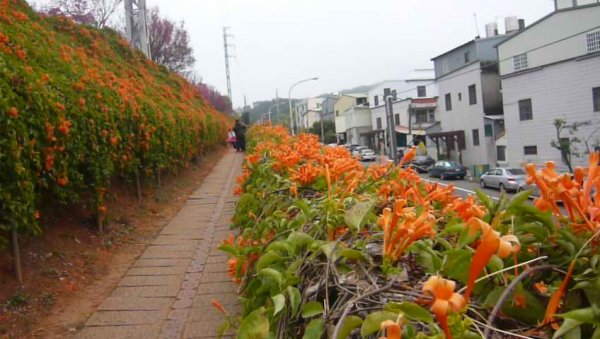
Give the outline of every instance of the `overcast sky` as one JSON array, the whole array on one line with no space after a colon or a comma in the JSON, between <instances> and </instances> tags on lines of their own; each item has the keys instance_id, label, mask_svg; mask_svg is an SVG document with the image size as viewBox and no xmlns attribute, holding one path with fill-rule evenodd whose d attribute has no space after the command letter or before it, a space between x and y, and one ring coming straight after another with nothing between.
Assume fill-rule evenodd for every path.
<instances>
[{"instance_id":1,"label":"overcast sky","mask_svg":"<svg viewBox=\"0 0 600 339\"><path fill-rule=\"evenodd\" d=\"M479 28L481 36L485 35L485 24L497 20L500 32L504 32L504 17L515 15L525 19L527 26L553 10L553 0L241 0L146 0L148 6L158 6L164 15L175 20L184 20L190 33L196 59L196 69L205 82L213 85L226 94L226 87L222 30L223 26L230 26L236 59L231 59L232 87L234 106L241 106L245 94L249 103L273 98L277 88L280 97L287 97L290 85L299 80L316 76L321 79L295 87L292 97L308 97L389 79L401 79L414 68L432 68L431 58L474 38ZM477 14L477 29L473 13Z\"/></svg>"}]
</instances>

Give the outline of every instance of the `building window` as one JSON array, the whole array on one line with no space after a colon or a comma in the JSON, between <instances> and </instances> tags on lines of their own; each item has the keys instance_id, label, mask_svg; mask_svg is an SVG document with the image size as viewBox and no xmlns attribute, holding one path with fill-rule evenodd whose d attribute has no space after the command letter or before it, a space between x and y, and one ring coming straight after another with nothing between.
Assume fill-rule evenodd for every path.
<instances>
[{"instance_id":1,"label":"building window","mask_svg":"<svg viewBox=\"0 0 600 339\"><path fill-rule=\"evenodd\" d=\"M431 109L433 110L429 110L428 114L429 118L429 122L435 122L435 110Z\"/></svg>"},{"instance_id":2,"label":"building window","mask_svg":"<svg viewBox=\"0 0 600 339\"><path fill-rule=\"evenodd\" d=\"M588 33L586 34L587 48L588 53L590 53L600 51L600 30L594 32Z\"/></svg>"},{"instance_id":3,"label":"building window","mask_svg":"<svg viewBox=\"0 0 600 339\"><path fill-rule=\"evenodd\" d=\"M416 114L416 122L417 124L426 123L428 122L428 115L427 111L417 111Z\"/></svg>"},{"instance_id":4,"label":"building window","mask_svg":"<svg viewBox=\"0 0 600 339\"><path fill-rule=\"evenodd\" d=\"M521 100L518 102L519 112L520 121L531 120L533 119L532 110L532 103L531 99L523 99L525 100Z\"/></svg>"},{"instance_id":5,"label":"building window","mask_svg":"<svg viewBox=\"0 0 600 339\"><path fill-rule=\"evenodd\" d=\"M379 99L378 95L375 95L374 98L374 106L378 106L379 104Z\"/></svg>"},{"instance_id":6,"label":"building window","mask_svg":"<svg viewBox=\"0 0 600 339\"><path fill-rule=\"evenodd\" d=\"M395 114L394 117L394 121L395 125L400 125L400 116L399 114Z\"/></svg>"},{"instance_id":7,"label":"building window","mask_svg":"<svg viewBox=\"0 0 600 339\"><path fill-rule=\"evenodd\" d=\"M335 112L336 116L339 116L339 112L337 109Z\"/></svg>"},{"instance_id":8,"label":"building window","mask_svg":"<svg viewBox=\"0 0 600 339\"><path fill-rule=\"evenodd\" d=\"M596 87L592 89L593 103L593 111L596 112L600 112L600 87Z\"/></svg>"},{"instance_id":9,"label":"building window","mask_svg":"<svg viewBox=\"0 0 600 339\"><path fill-rule=\"evenodd\" d=\"M459 92L458 95L458 100L461 101L462 101L462 93Z\"/></svg>"},{"instance_id":10,"label":"building window","mask_svg":"<svg viewBox=\"0 0 600 339\"><path fill-rule=\"evenodd\" d=\"M464 53L464 61L465 63L469 63L470 61L470 52L468 51Z\"/></svg>"},{"instance_id":11,"label":"building window","mask_svg":"<svg viewBox=\"0 0 600 339\"><path fill-rule=\"evenodd\" d=\"M449 93L448 92L445 96L445 107L446 111L451 111L452 109L451 94Z\"/></svg>"},{"instance_id":12,"label":"building window","mask_svg":"<svg viewBox=\"0 0 600 339\"><path fill-rule=\"evenodd\" d=\"M418 97L425 97L427 96L426 91L426 87L424 86L418 86L417 89L417 93Z\"/></svg>"},{"instance_id":13,"label":"building window","mask_svg":"<svg viewBox=\"0 0 600 339\"><path fill-rule=\"evenodd\" d=\"M506 146L498 146L496 147L497 153L497 161L500 162L505 162L506 160Z\"/></svg>"},{"instance_id":14,"label":"building window","mask_svg":"<svg viewBox=\"0 0 600 339\"><path fill-rule=\"evenodd\" d=\"M394 90L392 92L392 97L395 102L397 99L397 92L398 91Z\"/></svg>"},{"instance_id":15,"label":"building window","mask_svg":"<svg viewBox=\"0 0 600 339\"><path fill-rule=\"evenodd\" d=\"M484 133L485 137L492 137L493 135L493 128L492 124L485 124L484 127Z\"/></svg>"},{"instance_id":16,"label":"building window","mask_svg":"<svg viewBox=\"0 0 600 339\"><path fill-rule=\"evenodd\" d=\"M527 155L537 155L537 146L524 146L524 154Z\"/></svg>"},{"instance_id":17,"label":"building window","mask_svg":"<svg viewBox=\"0 0 600 339\"><path fill-rule=\"evenodd\" d=\"M480 144L479 135L479 130L477 129L473 129L472 132L473 140L473 144L474 146L478 146Z\"/></svg>"},{"instance_id":18,"label":"building window","mask_svg":"<svg viewBox=\"0 0 600 339\"><path fill-rule=\"evenodd\" d=\"M469 103L470 105L474 105L478 103L477 102L476 89L475 84L468 86L469 99Z\"/></svg>"},{"instance_id":19,"label":"building window","mask_svg":"<svg viewBox=\"0 0 600 339\"><path fill-rule=\"evenodd\" d=\"M381 117L377 117L376 120L377 129L382 129L382 119Z\"/></svg>"},{"instance_id":20,"label":"building window","mask_svg":"<svg viewBox=\"0 0 600 339\"><path fill-rule=\"evenodd\" d=\"M522 53L524 54L520 54L513 57L514 69L515 71L519 71L528 68L528 62L527 53Z\"/></svg>"}]
</instances>

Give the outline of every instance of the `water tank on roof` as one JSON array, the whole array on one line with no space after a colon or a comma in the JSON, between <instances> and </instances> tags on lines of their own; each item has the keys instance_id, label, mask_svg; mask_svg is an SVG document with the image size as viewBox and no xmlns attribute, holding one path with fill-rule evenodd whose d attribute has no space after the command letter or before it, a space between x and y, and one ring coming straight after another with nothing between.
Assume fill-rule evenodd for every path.
<instances>
[{"instance_id":1,"label":"water tank on roof","mask_svg":"<svg viewBox=\"0 0 600 339\"><path fill-rule=\"evenodd\" d=\"M486 33L486 37L490 37L497 36L498 34L498 26L496 22L492 22L485 25Z\"/></svg>"},{"instance_id":2,"label":"water tank on roof","mask_svg":"<svg viewBox=\"0 0 600 339\"><path fill-rule=\"evenodd\" d=\"M519 30L519 20L517 16L510 16L505 18L505 25L506 33L514 32L515 31Z\"/></svg>"}]
</instances>

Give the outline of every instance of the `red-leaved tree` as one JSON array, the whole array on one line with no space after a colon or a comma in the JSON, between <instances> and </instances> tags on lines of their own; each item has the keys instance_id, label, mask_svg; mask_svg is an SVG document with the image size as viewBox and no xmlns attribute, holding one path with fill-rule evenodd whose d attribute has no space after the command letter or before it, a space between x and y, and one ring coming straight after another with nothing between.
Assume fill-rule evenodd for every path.
<instances>
[{"instance_id":1,"label":"red-leaved tree","mask_svg":"<svg viewBox=\"0 0 600 339\"><path fill-rule=\"evenodd\" d=\"M189 73L194 65L195 61L193 54L193 50L190 44L190 38L183 21L178 24L172 21L167 18L161 17L158 7L155 7L150 10L149 21L149 27L150 49L152 59L157 63L163 65L170 70L185 75Z\"/></svg>"},{"instance_id":2,"label":"red-leaved tree","mask_svg":"<svg viewBox=\"0 0 600 339\"><path fill-rule=\"evenodd\" d=\"M107 26L111 18L121 4L123 0L52 0L47 8L43 12L49 15L58 16L63 16L68 17L78 23L91 25L99 28L103 28Z\"/></svg>"}]
</instances>

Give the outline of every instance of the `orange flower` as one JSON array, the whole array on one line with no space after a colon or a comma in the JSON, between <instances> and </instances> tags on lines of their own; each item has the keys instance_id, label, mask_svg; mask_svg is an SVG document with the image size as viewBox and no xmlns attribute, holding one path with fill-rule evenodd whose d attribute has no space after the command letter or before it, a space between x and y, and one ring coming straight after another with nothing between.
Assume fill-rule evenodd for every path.
<instances>
[{"instance_id":1,"label":"orange flower","mask_svg":"<svg viewBox=\"0 0 600 339\"><path fill-rule=\"evenodd\" d=\"M99 213L99 214L104 215L107 213L107 207L103 205L100 206L99 205L97 209Z\"/></svg>"},{"instance_id":2,"label":"orange flower","mask_svg":"<svg viewBox=\"0 0 600 339\"><path fill-rule=\"evenodd\" d=\"M227 315L227 313L223 305L215 299L212 299L211 302L212 305L218 310L225 315Z\"/></svg>"},{"instance_id":3,"label":"orange flower","mask_svg":"<svg viewBox=\"0 0 600 339\"><path fill-rule=\"evenodd\" d=\"M416 152L417 148L413 146L409 151L405 153L399 164L399 168L400 167L405 164L408 163L414 159L416 155Z\"/></svg>"},{"instance_id":4,"label":"orange flower","mask_svg":"<svg viewBox=\"0 0 600 339\"><path fill-rule=\"evenodd\" d=\"M67 176L65 175L61 175L57 180L58 185L62 187L66 186L67 185L69 181Z\"/></svg>"},{"instance_id":5,"label":"orange flower","mask_svg":"<svg viewBox=\"0 0 600 339\"><path fill-rule=\"evenodd\" d=\"M7 112L8 116L12 118L17 118L19 116L19 112L17 108L15 107L10 107Z\"/></svg>"},{"instance_id":6,"label":"orange flower","mask_svg":"<svg viewBox=\"0 0 600 339\"><path fill-rule=\"evenodd\" d=\"M305 186L312 184L316 178L320 173L319 169L309 162L301 167L297 170L289 170L292 174L292 179L300 184L300 185Z\"/></svg>"},{"instance_id":7,"label":"orange flower","mask_svg":"<svg viewBox=\"0 0 600 339\"><path fill-rule=\"evenodd\" d=\"M55 106L58 110L63 111L67 108L61 103L57 103L59 102L55 103Z\"/></svg>"},{"instance_id":8,"label":"orange flower","mask_svg":"<svg viewBox=\"0 0 600 339\"><path fill-rule=\"evenodd\" d=\"M507 235L500 237L500 234L493 229L490 225L477 218L471 218L466 225L471 233L481 229L482 233L479 244L473 256L472 262L470 266L467 287L465 297L468 303L476 280L494 254L498 255L501 258L507 258L511 253L520 251L520 245L516 236L512 235Z\"/></svg>"},{"instance_id":9,"label":"orange flower","mask_svg":"<svg viewBox=\"0 0 600 339\"><path fill-rule=\"evenodd\" d=\"M542 281L541 281L534 284L534 288L541 294L545 294L548 292L548 288L544 282Z\"/></svg>"},{"instance_id":10,"label":"orange flower","mask_svg":"<svg viewBox=\"0 0 600 339\"><path fill-rule=\"evenodd\" d=\"M447 280L439 276L431 276L422 288L423 293L426 294L431 295L434 299L431 310L435 315L438 320L448 339L453 338L447 323L447 314L449 309L455 312L459 312L462 308L466 306L466 299L461 295L454 292L455 286L455 281Z\"/></svg>"},{"instance_id":11,"label":"orange flower","mask_svg":"<svg viewBox=\"0 0 600 339\"><path fill-rule=\"evenodd\" d=\"M41 216L39 210L35 210L37 211L34 211L34 218L36 219L40 219Z\"/></svg>"},{"instance_id":12,"label":"orange flower","mask_svg":"<svg viewBox=\"0 0 600 339\"><path fill-rule=\"evenodd\" d=\"M435 236L434 224L435 226L435 218L426 205L420 216L416 217L416 212L414 207L405 207L407 201L400 199L395 202L393 215L391 209L387 208L383 209L383 214L379 217L378 224L382 227L384 234L383 254L386 259L393 262L397 261L414 242L426 236Z\"/></svg>"},{"instance_id":13,"label":"orange flower","mask_svg":"<svg viewBox=\"0 0 600 339\"><path fill-rule=\"evenodd\" d=\"M552 323L552 327L556 330L559 328L558 324L553 322L555 314L558 309L560 301L566 290L569 281L575 267L575 261L573 260L570 265L566 275L560 286L558 290L555 291L551 297L550 301L548 303L543 324L547 324Z\"/></svg>"},{"instance_id":14,"label":"orange flower","mask_svg":"<svg viewBox=\"0 0 600 339\"><path fill-rule=\"evenodd\" d=\"M291 192L296 199L298 196L298 188L296 184L292 184L290 187L290 194Z\"/></svg>"},{"instance_id":15,"label":"orange flower","mask_svg":"<svg viewBox=\"0 0 600 339\"><path fill-rule=\"evenodd\" d=\"M390 320L383 321L380 325L380 330L385 333L386 337L382 337L379 339L401 339L402 327L403 323L402 322L399 318L397 322Z\"/></svg>"}]
</instances>

